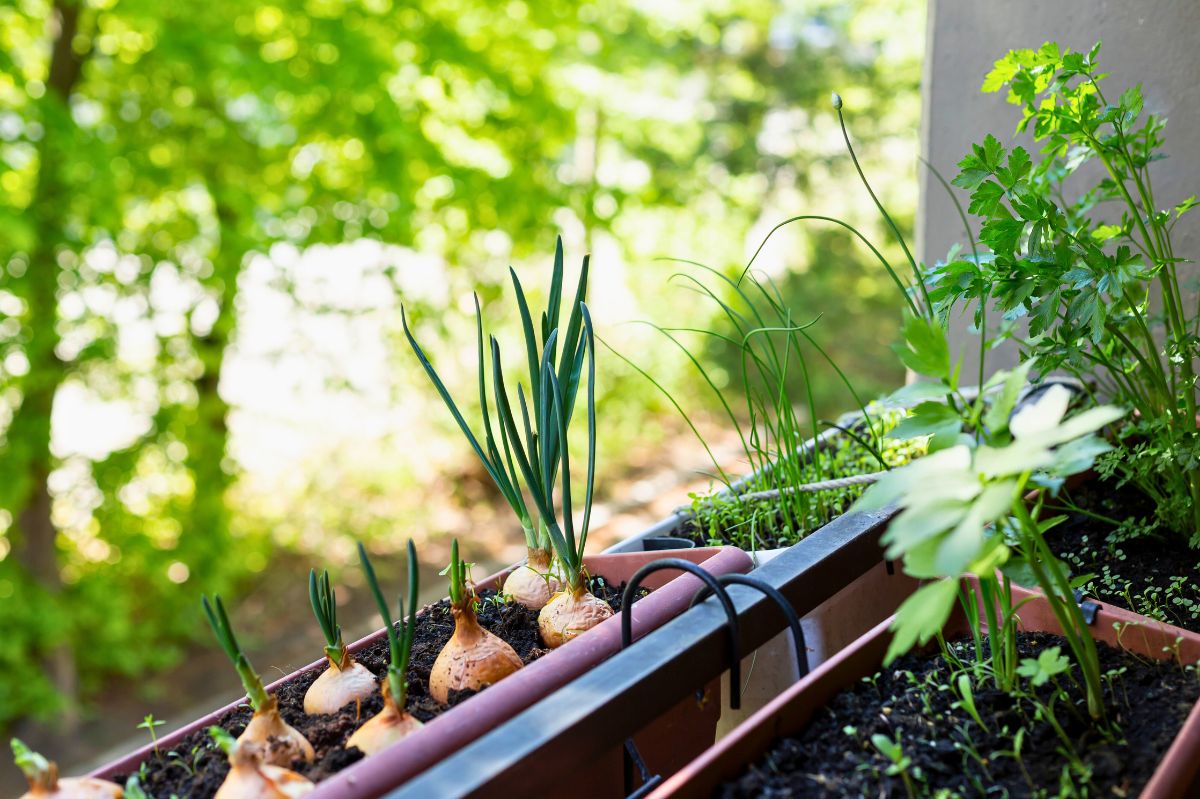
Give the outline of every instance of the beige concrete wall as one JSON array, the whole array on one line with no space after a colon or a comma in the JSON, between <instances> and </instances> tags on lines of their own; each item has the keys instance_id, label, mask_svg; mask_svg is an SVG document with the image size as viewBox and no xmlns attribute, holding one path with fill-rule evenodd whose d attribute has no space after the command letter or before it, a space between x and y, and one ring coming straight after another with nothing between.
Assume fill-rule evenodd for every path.
<instances>
[{"instance_id":1,"label":"beige concrete wall","mask_svg":"<svg viewBox=\"0 0 1200 799\"><path fill-rule=\"evenodd\" d=\"M993 62L1011 48L1034 48L1048 40L1084 52L1102 38L1100 65L1112 75L1106 82L1110 98L1132 83L1143 83L1147 110L1167 117L1166 150L1170 158L1151 167L1157 200L1166 207L1200 191L1200 0L930 0L922 128L922 153L949 181L956 172L955 163L989 131L1010 142L1020 111L1006 102L1003 93L983 94L978 90ZM943 257L952 243L966 241L952 203L936 181L923 174L917 228L919 259L931 264ZM1177 227L1176 252L1200 261L1200 212L1195 212ZM964 346L964 374L975 374L977 340L965 331L965 321L959 317L954 326L956 342ZM1014 353L1002 351L988 356L988 371L1014 363ZM1200 266L1185 267L1200 275Z\"/></svg>"}]
</instances>

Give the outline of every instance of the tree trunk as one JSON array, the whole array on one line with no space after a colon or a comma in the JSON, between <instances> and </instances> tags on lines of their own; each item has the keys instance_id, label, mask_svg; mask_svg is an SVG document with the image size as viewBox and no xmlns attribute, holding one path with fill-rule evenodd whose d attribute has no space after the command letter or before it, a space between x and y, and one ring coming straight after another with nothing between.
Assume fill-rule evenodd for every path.
<instances>
[{"instance_id":1,"label":"tree trunk","mask_svg":"<svg viewBox=\"0 0 1200 799\"><path fill-rule=\"evenodd\" d=\"M189 535L204 537L204 543L192 550L191 570L209 584L222 582L223 563L231 556L227 491L235 477L227 467L229 406L218 390L226 352L236 329L235 299L238 279L245 254L245 243L239 232L240 220L232 204L226 199L215 170L209 176L209 188L214 200L221 238L218 251L213 258L214 274L206 284L209 295L217 304L217 317L210 331L193 339L193 349L203 368L195 383L197 402L193 424L188 426L185 441L188 453L186 465L193 479L194 491L185 529Z\"/></svg>"},{"instance_id":2,"label":"tree trunk","mask_svg":"<svg viewBox=\"0 0 1200 799\"><path fill-rule=\"evenodd\" d=\"M26 572L52 597L60 593L62 587L48 479L54 465L51 450L51 416L56 392L65 379L66 367L56 353L60 338L57 329L58 249L64 242L62 210L69 206L69 191L62 176L62 165L70 156L74 128L67 104L79 77L84 58L72 45L78 29L78 6L61 0L54 8L57 30L54 35L47 91L41 102L41 120L44 132L38 147L39 168L29 212L35 224L36 240L25 276L14 283L16 291L26 304L29 321L25 351L30 370L20 384L22 400L9 429L9 458L21 477L12 503L18 531L17 559ZM50 655L48 665L65 705L59 717L69 731L78 725L76 671L70 641L59 641Z\"/></svg>"}]
</instances>

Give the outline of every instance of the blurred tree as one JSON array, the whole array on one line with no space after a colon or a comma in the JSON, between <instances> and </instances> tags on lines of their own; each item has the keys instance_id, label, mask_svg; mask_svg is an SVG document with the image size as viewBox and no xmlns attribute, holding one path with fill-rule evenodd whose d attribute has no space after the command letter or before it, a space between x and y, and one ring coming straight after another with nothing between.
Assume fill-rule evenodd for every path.
<instances>
[{"instance_id":1,"label":"blurred tree","mask_svg":"<svg viewBox=\"0 0 1200 799\"><path fill-rule=\"evenodd\" d=\"M684 3L653 10L625 0L509 2L454 0L395 6L388 0L163 3L158 0L19 0L0 8L0 367L0 509L0 601L0 623L16 644L0 650L0 720L54 710L53 697L92 688L114 671L133 674L171 661L194 616L195 583L213 591L243 576L258 543L231 539L229 413L220 375L238 335L238 293L247 266L279 244L300 247L366 236L469 262L490 251L488 235L503 232L515 259L544 249L569 212L588 232L607 230L638 258L648 223L656 254L694 255L696 242L719 242L719 255L740 255L746 232L772 202L786 205L825 173L797 165L824 146L811 138L830 86L862 86L864 138L880 137L892 105L914 101L915 72L881 53L886 31L855 31L863 16L914 8L912 0L872 0L857 11L831 1ZM143 428L102 454L56 450L50 423L56 400L73 385L101 398L128 402L149 421ZM603 402L647 405L647 389L616 376ZM493 299L507 276L466 269L462 279ZM862 271L846 270L821 297L836 308ZM632 276L633 286L655 297L666 273ZM814 252L842 258L837 241Z\"/></svg>"}]
</instances>

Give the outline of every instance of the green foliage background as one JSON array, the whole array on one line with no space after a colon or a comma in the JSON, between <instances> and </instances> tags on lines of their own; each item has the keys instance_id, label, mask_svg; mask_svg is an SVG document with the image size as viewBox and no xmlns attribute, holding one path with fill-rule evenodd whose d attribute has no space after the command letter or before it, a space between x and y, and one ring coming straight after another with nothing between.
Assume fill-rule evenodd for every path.
<instances>
[{"instance_id":1,"label":"green foliage background","mask_svg":"<svg viewBox=\"0 0 1200 799\"><path fill-rule=\"evenodd\" d=\"M438 259L445 292L405 296L402 269L382 268L388 292L405 301L433 354L453 359L472 334L462 299L478 289L490 324L503 335L512 327L505 286L510 261L541 283L556 232L564 231L572 261L588 246L597 255L593 294L617 296L599 307L622 311L597 320L601 337L651 370L698 414L709 406L683 364L648 331L615 322L643 317L664 324L706 326L713 316L668 279L677 268L655 257L694 258L734 274L775 220L812 210L874 224L844 155L827 97L839 90L866 165L900 221L912 218L922 9L917 1L713 0L680 3L450 0L399 5L386 0L166 3L155 0L18 0L0 6L0 550L0 724L31 716L71 720L114 675L136 676L170 666L202 631L196 605L201 590L235 592L282 551L336 561L357 537L398 548L405 537L436 535L438 521L421 510L420 492L430 489L464 506L490 498L467 481L470 459L435 406L392 317L379 326L395 357L388 381L396 407L429 409L418 447L454 449L460 466L431 473L401 459L330 458L295 464L290 493L255 483L231 450L231 419L239 412L221 378L247 318L242 292L255 258L368 238ZM784 229L764 256L801 318L826 315L815 332L867 395L879 393L901 377L888 353L899 310L883 276L837 229ZM611 357L602 362L603 481L677 430L672 411L643 379ZM131 405L141 420L140 434L116 451L82 454L52 439L51 415L67 389ZM275 288L305 313L343 315L282 279ZM821 405L832 413L849 406L830 374L813 378ZM152 329L150 356L130 356L130 329ZM733 374L730 352L709 355ZM164 301L162 282L181 287Z\"/></svg>"}]
</instances>

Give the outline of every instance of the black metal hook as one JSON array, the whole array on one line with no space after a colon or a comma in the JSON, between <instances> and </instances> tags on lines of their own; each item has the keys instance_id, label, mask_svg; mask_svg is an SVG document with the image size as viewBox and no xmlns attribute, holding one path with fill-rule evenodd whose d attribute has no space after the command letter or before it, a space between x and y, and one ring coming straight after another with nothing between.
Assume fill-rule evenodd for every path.
<instances>
[{"instance_id":1,"label":"black metal hook","mask_svg":"<svg viewBox=\"0 0 1200 799\"><path fill-rule=\"evenodd\" d=\"M687 572L699 578L718 598L726 614L729 633L730 678L740 682L740 628L736 611L727 593L715 577L694 563L680 558L666 558L648 563L637 571L627 584L622 597L622 650L632 644L632 619L630 613L637 592L643 580L652 573L666 569L675 569ZM698 689L697 695L699 701L703 696L703 691ZM737 709L739 705L731 704L732 709Z\"/></svg>"},{"instance_id":2,"label":"black metal hook","mask_svg":"<svg viewBox=\"0 0 1200 799\"><path fill-rule=\"evenodd\" d=\"M643 580L652 573L666 569L674 569L693 574L705 584L705 590L715 594L725 611L729 633L729 647L731 679L740 684L740 630L736 611L730 598L719 580L702 568L692 562L678 558L664 558L645 565L636 572L626 585L622 598L622 650L632 644L632 625L631 608ZM631 736L625 740L623 752L624 780L624 791L628 799L639 799L647 794L662 781L661 775L651 775ZM637 790L633 790L634 769L636 765L643 783ZM703 689L698 689L697 694L698 702L703 700ZM731 699L731 707L738 708Z\"/></svg>"},{"instance_id":3,"label":"black metal hook","mask_svg":"<svg viewBox=\"0 0 1200 799\"><path fill-rule=\"evenodd\" d=\"M792 633L797 665L798 676L802 678L808 674L809 668L806 643L800 618L791 604L781 592L759 579L746 575L733 573L721 575L716 579L723 585L728 584L744 585L755 589L769 598L780 608ZM730 705L734 710L740 706L741 683L734 683L731 678L730 689ZM692 601L693 606L706 597L710 589L706 586L700 589Z\"/></svg>"}]
</instances>

